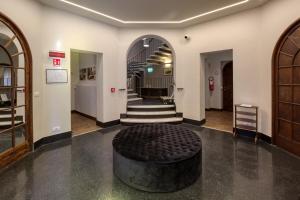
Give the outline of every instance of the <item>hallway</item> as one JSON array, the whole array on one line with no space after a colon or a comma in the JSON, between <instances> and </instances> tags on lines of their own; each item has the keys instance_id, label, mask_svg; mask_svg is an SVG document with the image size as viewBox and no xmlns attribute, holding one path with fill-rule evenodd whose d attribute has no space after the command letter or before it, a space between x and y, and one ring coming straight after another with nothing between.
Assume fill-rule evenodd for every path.
<instances>
[{"instance_id":1,"label":"hallway","mask_svg":"<svg viewBox=\"0 0 300 200\"><path fill-rule=\"evenodd\" d=\"M90 132L94 131L99 130L102 128L96 125L96 121L89 118L85 117L82 115L73 112L71 115L71 122L72 120L71 128L73 136L74 136Z\"/></svg>"},{"instance_id":2,"label":"hallway","mask_svg":"<svg viewBox=\"0 0 300 200\"><path fill-rule=\"evenodd\" d=\"M206 111L206 123L202 126L204 127L219 130L231 133L233 132L233 114L232 112L224 111L214 111L210 110L212 111Z\"/></svg>"}]
</instances>

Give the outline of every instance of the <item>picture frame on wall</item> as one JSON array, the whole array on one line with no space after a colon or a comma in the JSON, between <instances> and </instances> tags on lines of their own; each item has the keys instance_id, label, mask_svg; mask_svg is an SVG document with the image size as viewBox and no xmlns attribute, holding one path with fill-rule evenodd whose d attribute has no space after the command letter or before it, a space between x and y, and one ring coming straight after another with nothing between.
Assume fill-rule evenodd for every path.
<instances>
[{"instance_id":1,"label":"picture frame on wall","mask_svg":"<svg viewBox=\"0 0 300 200\"><path fill-rule=\"evenodd\" d=\"M66 69L46 69L46 83L49 84L68 83L68 70Z\"/></svg>"},{"instance_id":2,"label":"picture frame on wall","mask_svg":"<svg viewBox=\"0 0 300 200\"><path fill-rule=\"evenodd\" d=\"M80 77L79 76L80 80L86 80L87 76L87 70L85 67L84 69L80 69L80 73L79 75Z\"/></svg>"},{"instance_id":3,"label":"picture frame on wall","mask_svg":"<svg viewBox=\"0 0 300 200\"><path fill-rule=\"evenodd\" d=\"M96 80L96 67L95 66L93 67L87 68L87 79L90 80Z\"/></svg>"},{"instance_id":4,"label":"picture frame on wall","mask_svg":"<svg viewBox=\"0 0 300 200\"><path fill-rule=\"evenodd\" d=\"M164 68L164 74L165 76L169 76L173 75L173 69L171 68Z\"/></svg>"}]
</instances>

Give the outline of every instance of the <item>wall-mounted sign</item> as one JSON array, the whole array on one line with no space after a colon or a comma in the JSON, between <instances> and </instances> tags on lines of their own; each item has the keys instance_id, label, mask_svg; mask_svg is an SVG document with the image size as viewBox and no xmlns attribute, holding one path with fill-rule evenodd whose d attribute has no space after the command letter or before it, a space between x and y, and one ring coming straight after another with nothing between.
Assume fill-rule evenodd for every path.
<instances>
[{"instance_id":1,"label":"wall-mounted sign","mask_svg":"<svg viewBox=\"0 0 300 200\"><path fill-rule=\"evenodd\" d=\"M66 69L46 69L46 82L47 84L64 83L68 83L68 70Z\"/></svg>"},{"instance_id":2,"label":"wall-mounted sign","mask_svg":"<svg viewBox=\"0 0 300 200\"><path fill-rule=\"evenodd\" d=\"M154 70L153 67L148 67L147 70L148 73L153 73Z\"/></svg>"},{"instance_id":3,"label":"wall-mounted sign","mask_svg":"<svg viewBox=\"0 0 300 200\"><path fill-rule=\"evenodd\" d=\"M49 57L52 58L65 58L65 52L55 51L49 51Z\"/></svg>"},{"instance_id":4,"label":"wall-mounted sign","mask_svg":"<svg viewBox=\"0 0 300 200\"><path fill-rule=\"evenodd\" d=\"M55 66L59 67L61 64L61 60L58 58L53 58L53 66Z\"/></svg>"},{"instance_id":5,"label":"wall-mounted sign","mask_svg":"<svg viewBox=\"0 0 300 200\"><path fill-rule=\"evenodd\" d=\"M63 62L65 58L65 52L57 51L49 51L49 61L51 60L52 67L61 67L62 64L63 66Z\"/></svg>"}]
</instances>

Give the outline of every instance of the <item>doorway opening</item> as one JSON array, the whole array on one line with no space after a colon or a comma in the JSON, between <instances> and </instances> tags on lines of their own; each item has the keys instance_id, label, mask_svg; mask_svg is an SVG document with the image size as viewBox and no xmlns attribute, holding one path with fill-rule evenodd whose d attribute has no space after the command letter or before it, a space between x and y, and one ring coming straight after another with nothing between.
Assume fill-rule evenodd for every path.
<instances>
[{"instance_id":1,"label":"doorway opening","mask_svg":"<svg viewBox=\"0 0 300 200\"><path fill-rule=\"evenodd\" d=\"M28 152L32 151L33 145L32 110L32 79L31 75L32 71L32 58L30 49L27 41L20 29L19 29L15 23L1 13L0 14L0 25L1 29L0 34L0 169L21 158Z\"/></svg>"},{"instance_id":2,"label":"doorway opening","mask_svg":"<svg viewBox=\"0 0 300 200\"><path fill-rule=\"evenodd\" d=\"M99 78L98 73L100 73L100 59L102 58L101 54L92 52L71 49L71 53L71 128L73 135L80 135L86 133L95 131L100 129L100 127L96 125L97 120L98 102L97 92L100 91L98 81Z\"/></svg>"},{"instance_id":3,"label":"doorway opening","mask_svg":"<svg viewBox=\"0 0 300 200\"><path fill-rule=\"evenodd\" d=\"M154 36L147 36L137 39L131 47L128 52L127 61L127 76L128 92L128 105L145 104L159 104L166 103L174 104L174 68L174 54L172 49L169 43L161 38Z\"/></svg>"},{"instance_id":4,"label":"doorway opening","mask_svg":"<svg viewBox=\"0 0 300 200\"><path fill-rule=\"evenodd\" d=\"M298 20L290 26L289 26L279 39L274 50L273 55L273 121L273 143L290 152L300 156L300 49L300 20Z\"/></svg>"},{"instance_id":5,"label":"doorway opening","mask_svg":"<svg viewBox=\"0 0 300 200\"><path fill-rule=\"evenodd\" d=\"M201 58L203 65L205 73L205 116L206 122L203 127L205 127L219 130L232 133L233 127L233 50L223 50L225 51L210 52L201 54Z\"/></svg>"},{"instance_id":6,"label":"doorway opening","mask_svg":"<svg viewBox=\"0 0 300 200\"><path fill-rule=\"evenodd\" d=\"M174 66L175 62L175 53L170 43L161 37L153 35L146 35L136 39L129 48L127 54L127 106L126 113L122 114L120 120L122 124L127 125L151 123L182 123L183 120L182 113L176 113L175 96L175 91L176 87L174 78L175 74Z\"/></svg>"}]
</instances>

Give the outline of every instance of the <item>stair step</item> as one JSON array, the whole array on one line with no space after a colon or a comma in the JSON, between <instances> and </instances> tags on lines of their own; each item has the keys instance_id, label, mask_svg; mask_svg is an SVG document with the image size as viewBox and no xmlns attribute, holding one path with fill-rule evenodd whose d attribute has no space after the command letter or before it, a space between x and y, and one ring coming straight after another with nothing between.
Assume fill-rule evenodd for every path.
<instances>
[{"instance_id":1,"label":"stair step","mask_svg":"<svg viewBox=\"0 0 300 200\"><path fill-rule=\"evenodd\" d=\"M175 105L173 104L171 105L128 105L127 108L133 108L137 109L142 108L146 109L161 108L175 108Z\"/></svg>"},{"instance_id":2,"label":"stair step","mask_svg":"<svg viewBox=\"0 0 300 200\"><path fill-rule=\"evenodd\" d=\"M166 105L160 104L162 105L128 105L127 107L127 111L138 112L153 112L170 111L174 111L175 109L175 105Z\"/></svg>"},{"instance_id":3,"label":"stair step","mask_svg":"<svg viewBox=\"0 0 300 200\"><path fill-rule=\"evenodd\" d=\"M152 63L156 64L160 64L158 65L164 64L164 62L160 60L154 59L147 59L147 63L149 63L154 64Z\"/></svg>"},{"instance_id":4,"label":"stair step","mask_svg":"<svg viewBox=\"0 0 300 200\"><path fill-rule=\"evenodd\" d=\"M3 126L11 126L12 124L12 122L10 121L5 121L1 122L0 120L0 127ZM16 126L16 124L20 124L24 122L22 121L16 121L14 122Z\"/></svg>"},{"instance_id":5,"label":"stair step","mask_svg":"<svg viewBox=\"0 0 300 200\"><path fill-rule=\"evenodd\" d=\"M128 98L130 96L137 96L139 94L135 93L129 93L127 94Z\"/></svg>"},{"instance_id":6,"label":"stair step","mask_svg":"<svg viewBox=\"0 0 300 200\"><path fill-rule=\"evenodd\" d=\"M154 52L156 56L157 55L163 57L171 57L171 54L165 53L160 51L156 51Z\"/></svg>"},{"instance_id":7,"label":"stair step","mask_svg":"<svg viewBox=\"0 0 300 200\"><path fill-rule=\"evenodd\" d=\"M130 118L147 119L164 118L169 118L176 117L176 113L173 109L173 111L141 111L128 111L127 113L127 117Z\"/></svg>"},{"instance_id":8,"label":"stair step","mask_svg":"<svg viewBox=\"0 0 300 200\"><path fill-rule=\"evenodd\" d=\"M134 111L130 111L126 113L128 114L126 115L140 115L144 116L151 115L169 115L176 114L176 112L174 111L153 111L147 112L141 111L143 112Z\"/></svg>"},{"instance_id":9,"label":"stair step","mask_svg":"<svg viewBox=\"0 0 300 200\"><path fill-rule=\"evenodd\" d=\"M119 121L121 121L121 123L132 124L139 124L156 123L179 123L183 121L183 118L179 117L172 117L170 118L164 118L148 119L131 118L123 118Z\"/></svg>"},{"instance_id":10,"label":"stair step","mask_svg":"<svg viewBox=\"0 0 300 200\"><path fill-rule=\"evenodd\" d=\"M164 61L164 57L163 57L156 55L151 55L150 58L151 59L157 60Z\"/></svg>"},{"instance_id":11,"label":"stair step","mask_svg":"<svg viewBox=\"0 0 300 200\"><path fill-rule=\"evenodd\" d=\"M143 100L143 98L130 98L129 97L128 102L137 101Z\"/></svg>"},{"instance_id":12,"label":"stair step","mask_svg":"<svg viewBox=\"0 0 300 200\"><path fill-rule=\"evenodd\" d=\"M159 51L170 54L172 54L172 50L170 48L164 47L159 47Z\"/></svg>"}]
</instances>

